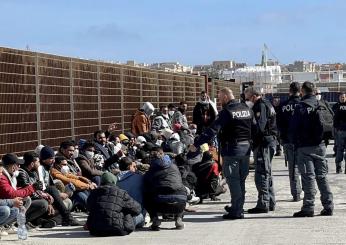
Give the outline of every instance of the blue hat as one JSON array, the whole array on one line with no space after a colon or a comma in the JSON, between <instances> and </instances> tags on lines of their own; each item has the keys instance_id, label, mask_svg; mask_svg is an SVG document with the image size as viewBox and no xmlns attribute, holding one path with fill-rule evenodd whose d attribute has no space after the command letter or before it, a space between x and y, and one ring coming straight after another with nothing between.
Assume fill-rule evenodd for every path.
<instances>
[{"instance_id":1,"label":"blue hat","mask_svg":"<svg viewBox=\"0 0 346 245\"><path fill-rule=\"evenodd\" d=\"M49 146L45 146L41 149L40 156L40 160L45 160L50 158L54 158L55 156L54 150L50 147Z\"/></svg>"}]
</instances>

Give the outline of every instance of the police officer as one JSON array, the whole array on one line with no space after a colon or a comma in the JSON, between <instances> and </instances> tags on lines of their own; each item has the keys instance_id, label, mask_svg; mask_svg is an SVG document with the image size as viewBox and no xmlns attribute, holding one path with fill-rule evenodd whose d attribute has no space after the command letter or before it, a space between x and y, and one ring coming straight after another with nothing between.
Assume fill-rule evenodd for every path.
<instances>
[{"instance_id":1,"label":"police officer","mask_svg":"<svg viewBox=\"0 0 346 245\"><path fill-rule=\"evenodd\" d=\"M336 141L336 156L335 160L336 166L336 173L341 173L342 171L342 162L344 159L344 153L346 146L345 147L346 139L346 95L345 93L341 93L339 97L339 102L333 107L335 112L334 117L335 139L336 137L335 143ZM345 175L346 173L346 166L345 168Z\"/></svg>"},{"instance_id":2,"label":"police officer","mask_svg":"<svg viewBox=\"0 0 346 245\"><path fill-rule=\"evenodd\" d=\"M291 138L294 133L288 129L293 116L294 108L299 104L300 100L299 94L300 90L300 84L297 82L291 82L289 89L289 99L283 102L281 105L277 115L277 123L280 134L285 156L285 160L288 164L290 186L291 194L293 197L293 201L296 202L300 201L300 195L302 191L299 175L298 167L296 163L296 150L294 149L294 145L290 142L289 138Z\"/></svg>"},{"instance_id":3,"label":"police officer","mask_svg":"<svg viewBox=\"0 0 346 245\"><path fill-rule=\"evenodd\" d=\"M273 185L272 172L272 159L275 151L277 130L276 123L276 113L271 103L263 99L260 92L253 87L248 87L245 91L245 97L250 108L252 107L256 123L256 130L253 136L253 149L255 165L255 182L258 193L258 198L256 207L248 210L248 213L268 213L268 211L274 211L276 205Z\"/></svg>"},{"instance_id":4,"label":"police officer","mask_svg":"<svg viewBox=\"0 0 346 245\"><path fill-rule=\"evenodd\" d=\"M253 125L253 113L244 103L240 103L234 100L233 92L228 88L222 88L218 94L218 98L221 103L223 108L216 119L210 127L206 129L190 148L190 151L195 151L202 144L208 142L218 133L219 140L221 144L221 154L223 158L223 172L230 190L231 196L231 206L226 206L225 208L228 213L222 216L225 219L240 219L244 218L243 209L245 198L245 181L249 171L250 142L251 138L251 129Z\"/></svg>"},{"instance_id":5,"label":"police officer","mask_svg":"<svg viewBox=\"0 0 346 245\"><path fill-rule=\"evenodd\" d=\"M320 214L324 216L329 216L333 215L333 210L334 206L333 201L333 196L330 190L327 178L328 166L325 158L326 148L323 142L323 127L318 112L318 102L314 93L314 84L310 82L304 82L301 89L302 99L301 101L294 111L290 130L293 130L292 141L294 143L297 150L297 162L299 170L301 174L304 193L303 205L301 211L294 213L294 217L314 217L314 202L316 193L315 186L315 178L321 194L321 201L324 208Z\"/></svg>"}]
</instances>

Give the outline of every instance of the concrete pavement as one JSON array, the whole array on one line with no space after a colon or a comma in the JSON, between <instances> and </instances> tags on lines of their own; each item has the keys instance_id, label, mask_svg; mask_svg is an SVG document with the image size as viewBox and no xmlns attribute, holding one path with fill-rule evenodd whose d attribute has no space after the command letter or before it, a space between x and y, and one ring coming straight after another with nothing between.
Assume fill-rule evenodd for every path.
<instances>
[{"instance_id":1,"label":"concrete pavement","mask_svg":"<svg viewBox=\"0 0 346 245\"><path fill-rule=\"evenodd\" d=\"M291 202L287 169L284 164L284 157L275 157L273 163L274 182L277 201L276 211L268 214L245 214L245 220L222 220L223 209L225 205L229 203L229 193L223 194L221 202L213 202L207 201L200 205L195 206L198 212L194 213L187 213L184 218L185 229L180 231L174 229L174 222L163 222L161 231L157 232L150 231L146 228L124 237L110 237L100 238L92 237L81 228L59 227L52 229L44 229L30 233L28 240L21 243L40 245L47 244L51 245L66 244L127 244L196 244L200 245L205 244L346 244L346 174L335 174L334 158L330 158L332 146L328 146L328 159L330 171L328 176L331 188L334 195L335 209L334 216L330 217L318 216L322 208L319 198L319 191L316 196L315 218L293 218L292 214L300 209L302 201L297 203ZM253 172L251 172L247 180L247 188L245 210L255 206L257 198L257 193L255 185ZM21 244L17 239L16 234L1 238L0 244Z\"/></svg>"}]
</instances>

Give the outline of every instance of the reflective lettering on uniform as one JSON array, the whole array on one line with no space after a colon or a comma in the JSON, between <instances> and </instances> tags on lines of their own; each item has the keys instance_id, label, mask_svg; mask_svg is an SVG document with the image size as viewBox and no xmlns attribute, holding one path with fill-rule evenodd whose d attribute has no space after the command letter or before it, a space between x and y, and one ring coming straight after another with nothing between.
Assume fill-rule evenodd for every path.
<instances>
[{"instance_id":1,"label":"reflective lettering on uniform","mask_svg":"<svg viewBox=\"0 0 346 245\"><path fill-rule=\"evenodd\" d=\"M340 106L340 110L346 110L346 106Z\"/></svg>"},{"instance_id":2,"label":"reflective lettering on uniform","mask_svg":"<svg viewBox=\"0 0 346 245\"><path fill-rule=\"evenodd\" d=\"M314 108L310 107L307 107L307 110L308 114L309 114L314 111Z\"/></svg>"},{"instance_id":3,"label":"reflective lettering on uniform","mask_svg":"<svg viewBox=\"0 0 346 245\"><path fill-rule=\"evenodd\" d=\"M232 117L235 118L246 118L250 117L250 111L234 111L236 112L232 112Z\"/></svg>"},{"instance_id":4,"label":"reflective lettering on uniform","mask_svg":"<svg viewBox=\"0 0 346 245\"><path fill-rule=\"evenodd\" d=\"M287 105L282 107L282 112L293 112L295 108L297 105L298 104L289 104Z\"/></svg>"}]
</instances>

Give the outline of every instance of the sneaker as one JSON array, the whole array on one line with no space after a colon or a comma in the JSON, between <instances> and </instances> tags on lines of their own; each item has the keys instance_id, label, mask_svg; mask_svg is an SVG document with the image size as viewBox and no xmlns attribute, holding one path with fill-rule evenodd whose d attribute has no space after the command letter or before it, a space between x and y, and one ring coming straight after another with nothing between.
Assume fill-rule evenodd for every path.
<instances>
[{"instance_id":1,"label":"sneaker","mask_svg":"<svg viewBox=\"0 0 346 245\"><path fill-rule=\"evenodd\" d=\"M312 211L300 211L295 213L294 212L293 217L312 217L314 216L314 212Z\"/></svg>"},{"instance_id":2,"label":"sneaker","mask_svg":"<svg viewBox=\"0 0 346 245\"><path fill-rule=\"evenodd\" d=\"M84 224L71 216L67 217L69 218L63 220L62 222L62 226L83 226Z\"/></svg>"},{"instance_id":3,"label":"sneaker","mask_svg":"<svg viewBox=\"0 0 346 245\"><path fill-rule=\"evenodd\" d=\"M161 222L158 217L154 217L152 221L151 230L155 231L159 231L160 229Z\"/></svg>"},{"instance_id":4,"label":"sneaker","mask_svg":"<svg viewBox=\"0 0 346 245\"><path fill-rule=\"evenodd\" d=\"M341 167L337 167L336 170L337 175L338 174L342 173L342 168ZM345 171L346 171L346 170L345 169Z\"/></svg>"},{"instance_id":5,"label":"sneaker","mask_svg":"<svg viewBox=\"0 0 346 245\"><path fill-rule=\"evenodd\" d=\"M244 214L236 215L234 215L230 213L226 214L224 214L223 217L223 219L233 220L238 219L244 219Z\"/></svg>"},{"instance_id":6,"label":"sneaker","mask_svg":"<svg viewBox=\"0 0 346 245\"><path fill-rule=\"evenodd\" d=\"M217 196L213 196L209 199L212 201L221 201L221 199L216 197Z\"/></svg>"},{"instance_id":7,"label":"sneaker","mask_svg":"<svg viewBox=\"0 0 346 245\"><path fill-rule=\"evenodd\" d=\"M185 226L183 222L181 217L177 217L175 223L176 229L180 230L184 229L184 225Z\"/></svg>"},{"instance_id":8,"label":"sneaker","mask_svg":"<svg viewBox=\"0 0 346 245\"><path fill-rule=\"evenodd\" d=\"M10 226L5 227L5 231L9 234L17 234L17 229L14 225L10 225Z\"/></svg>"},{"instance_id":9,"label":"sneaker","mask_svg":"<svg viewBox=\"0 0 346 245\"><path fill-rule=\"evenodd\" d=\"M0 227L0 237L3 236L8 236L8 233L6 232L4 227Z\"/></svg>"},{"instance_id":10,"label":"sneaker","mask_svg":"<svg viewBox=\"0 0 346 245\"><path fill-rule=\"evenodd\" d=\"M192 196L192 197L188 202L189 204L194 205L199 203L200 202L200 198L196 196Z\"/></svg>"},{"instance_id":11,"label":"sneaker","mask_svg":"<svg viewBox=\"0 0 346 245\"><path fill-rule=\"evenodd\" d=\"M321 216L333 216L333 209L323 209L320 213Z\"/></svg>"},{"instance_id":12,"label":"sneaker","mask_svg":"<svg viewBox=\"0 0 346 245\"><path fill-rule=\"evenodd\" d=\"M261 213L268 213L269 211L269 210L265 208L261 208L255 207L256 208L248 209L248 213L254 214Z\"/></svg>"},{"instance_id":13,"label":"sneaker","mask_svg":"<svg viewBox=\"0 0 346 245\"><path fill-rule=\"evenodd\" d=\"M50 220L42 220L41 224L41 228L52 228L58 225L57 224L54 220L48 219Z\"/></svg>"},{"instance_id":14,"label":"sneaker","mask_svg":"<svg viewBox=\"0 0 346 245\"><path fill-rule=\"evenodd\" d=\"M226 212L231 213L232 211L232 210L231 206L227 205L224 207L224 208Z\"/></svg>"}]
</instances>

